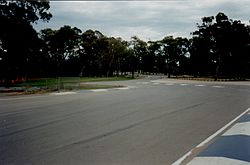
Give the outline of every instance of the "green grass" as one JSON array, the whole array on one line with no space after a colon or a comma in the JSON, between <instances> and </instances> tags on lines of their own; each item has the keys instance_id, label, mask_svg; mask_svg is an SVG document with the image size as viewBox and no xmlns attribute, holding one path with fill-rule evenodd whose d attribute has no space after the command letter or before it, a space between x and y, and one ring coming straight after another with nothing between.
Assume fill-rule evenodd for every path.
<instances>
[{"instance_id":1,"label":"green grass","mask_svg":"<svg viewBox=\"0 0 250 165\"><path fill-rule=\"evenodd\" d=\"M133 78L129 77L95 77L97 78L89 77L83 77L79 80L81 80L81 82L93 82L108 81L119 81L130 80Z\"/></svg>"},{"instance_id":2,"label":"green grass","mask_svg":"<svg viewBox=\"0 0 250 165\"><path fill-rule=\"evenodd\" d=\"M123 86L113 85L107 85L93 84L81 84L79 87L79 89L83 90L94 89L101 89L116 88L121 87Z\"/></svg>"},{"instance_id":3,"label":"green grass","mask_svg":"<svg viewBox=\"0 0 250 165\"><path fill-rule=\"evenodd\" d=\"M55 78L43 78L29 79L25 82L15 84L16 87L42 87L53 88L57 88L58 84L60 84L60 88L64 88L68 87L73 88L88 88L83 86L81 83L93 82L108 81L119 81L130 80L133 78L127 77L80 77L60 77L59 79ZM93 87L94 85L87 84L86 86L89 86L90 89L107 88L109 88L109 86L103 85L101 88L100 86L102 85L95 85L95 87Z\"/></svg>"}]
</instances>

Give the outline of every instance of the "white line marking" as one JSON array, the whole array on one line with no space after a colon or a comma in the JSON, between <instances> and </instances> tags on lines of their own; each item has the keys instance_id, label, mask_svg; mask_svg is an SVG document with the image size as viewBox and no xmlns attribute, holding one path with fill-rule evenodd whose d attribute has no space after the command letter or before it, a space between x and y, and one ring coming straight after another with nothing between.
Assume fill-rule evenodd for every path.
<instances>
[{"instance_id":1,"label":"white line marking","mask_svg":"<svg viewBox=\"0 0 250 165\"><path fill-rule=\"evenodd\" d=\"M201 85L194 85L197 87L203 87L207 85L205 85L199 84Z\"/></svg>"},{"instance_id":2,"label":"white line marking","mask_svg":"<svg viewBox=\"0 0 250 165\"><path fill-rule=\"evenodd\" d=\"M225 130L231 125L235 122L241 117L245 114L249 112L247 111L250 111L250 108L249 108L246 110L230 122L216 132L212 135L209 137L204 141L197 146L197 147L201 147L203 146L210 141L215 137L219 135L220 134Z\"/></svg>"},{"instance_id":3,"label":"white line marking","mask_svg":"<svg viewBox=\"0 0 250 165\"><path fill-rule=\"evenodd\" d=\"M247 111L250 111L250 107L242 113L230 122L220 129L206 139L194 148L192 149L179 159L171 165L180 165L185 159L191 155L196 148L199 148L205 145L210 141L220 134L224 131L235 122L241 117L246 114L250 112Z\"/></svg>"},{"instance_id":4,"label":"white line marking","mask_svg":"<svg viewBox=\"0 0 250 165\"><path fill-rule=\"evenodd\" d=\"M58 93L51 93L51 95L65 95L72 94L76 94L76 92L60 92Z\"/></svg>"},{"instance_id":5,"label":"white line marking","mask_svg":"<svg viewBox=\"0 0 250 165\"><path fill-rule=\"evenodd\" d=\"M186 86L190 84L188 84L180 84L180 86Z\"/></svg>"},{"instance_id":6,"label":"white line marking","mask_svg":"<svg viewBox=\"0 0 250 165\"><path fill-rule=\"evenodd\" d=\"M121 87L119 88L112 88L114 89L123 90L127 90L131 88L127 87Z\"/></svg>"},{"instance_id":7,"label":"white line marking","mask_svg":"<svg viewBox=\"0 0 250 165\"><path fill-rule=\"evenodd\" d=\"M105 92L109 90L107 89L92 89L94 90L90 90L88 91L97 92Z\"/></svg>"},{"instance_id":8,"label":"white line marking","mask_svg":"<svg viewBox=\"0 0 250 165\"><path fill-rule=\"evenodd\" d=\"M184 160L190 156L191 156L192 152L192 150L188 152L183 156L173 163L172 165L181 165L181 164Z\"/></svg>"},{"instance_id":9,"label":"white line marking","mask_svg":"<svg viewBox=\"0 0 250 165\"><path fill-rule=\"evenodd\" d=\"M224 88L224 86L211 86L214 88Z\"/></svg>"},{"instance_id":10,"label":"white line marking","mask_svg":"<svg viewBox=\"0 0 250 165\"><path fill-rule=\"evenodd\" d=\"M223 136L239 135L246 135L250 136L250 122L243 122L241 123L237 123L231 128L222 135Z\"/></svg>"},{"instance_id":11,"label":"white line marking","mask_svg":"<svg viewBox=\"0 0 250 165\"><path fill-rule=\"evenodd\" d=\"M249 165L249 162L233 159L228 158L224 157L195 157L191 162L186 165Z\"/></svg>"}]
</instances>

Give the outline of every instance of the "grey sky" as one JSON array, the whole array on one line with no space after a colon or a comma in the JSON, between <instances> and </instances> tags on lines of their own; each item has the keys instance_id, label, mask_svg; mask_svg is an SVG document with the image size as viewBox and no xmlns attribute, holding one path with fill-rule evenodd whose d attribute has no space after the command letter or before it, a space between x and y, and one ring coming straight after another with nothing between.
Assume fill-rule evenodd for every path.
<instances>
[{"instance_id":1,"label":"grey sky","mask_svg":"<svg viewBox=\"0 0 250 165\"><path fill-rule=\"evenodd\" d=\"M84 31L89 29L101 31L104 35L117 37L121 37L126 40L130 40L131 36L135 35L144 40L157 40L161 39L165 36L169 35L186 37L190 37L190 32L193 32L196 28L196 23L200 23L201 17L215 15L219 12L224 12L229 18L241 21L248 24L250 17L250 0L175 0L169 1L164 1L76 1L72 2L60 1L50 1L50 11L53 15L53 18L47 23L40 22L34 27L38 30L45 28L57 29L64 25L69 25L73 27L77 27Z\"/></svg>"}]
</instances>

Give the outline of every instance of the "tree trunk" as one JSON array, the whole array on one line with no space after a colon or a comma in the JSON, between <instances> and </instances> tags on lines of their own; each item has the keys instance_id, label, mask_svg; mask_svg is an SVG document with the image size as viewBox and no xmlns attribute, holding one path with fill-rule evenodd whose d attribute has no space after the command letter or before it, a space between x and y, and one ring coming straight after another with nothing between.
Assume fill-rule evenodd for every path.
<instances>
[{"instance_id":1,"label":"tree trunk","mask_svg":"<svg viewBox=\"0 0 250 165\"><path fill-rule=\"evenodd\" d=\"M169 71L168 74L168 78L172 77L171 76Z\"/></svg>"}]
</instances>

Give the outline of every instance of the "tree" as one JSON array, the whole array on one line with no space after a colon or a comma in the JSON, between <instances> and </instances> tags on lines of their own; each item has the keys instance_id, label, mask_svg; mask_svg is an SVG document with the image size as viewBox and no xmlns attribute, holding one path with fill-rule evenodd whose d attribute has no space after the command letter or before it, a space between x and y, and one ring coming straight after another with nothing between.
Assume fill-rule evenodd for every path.
<instances>
[{"instance_id":1,"label":"tree","mask_svg":"<svg viewBox=\"0 0 250 165\"><path fill-rule=\"evenodd\" d=\"M190 58L191 63L192 67L191 70L195 77L198 76L206 76L210 74L214 71L211 68L213 63L211 62L216 61L216 60L213 55L216 50L215 42L216 43L213 33L214 16L210 16L212 17L203 17L202 19L202 23L201 25L197 24L198 28L199 29L191 34L193 34L193 38L191 39Z\"/></svg>"},{"instance_id":2,"label":"tree","mask_svg":"<svg viewBox=\"0 0 250 165\"><path fill-rule=\"evenodd\" d=\"M54 68L54 71L57 71L56 75L60 76L63 71L63 75L72 74L75 72L73 68L75 67L75 63L71 64L73 57L78 55L78 51L80 48L80 40L81 30L77 28L76 27L72 28L69 26L65 25L58 30L46 29L42 30L41 29L40 36L44 43L44 51L50 59L51 64L51 68Z\"/></svg>"},{"instance_id":3,"label":"tree","mask_svg":"<svg viewBox=\"0 0 250 165\"><path fill-rule=\"evenodd\" d=\"M81 75L84 76L101 76L105 74L103 70L104 66L103 60L106 55L107 55L109 46L109 42L107 37L105 36L100 32L99 31L87 30L81 36L81 42L80 44L81 50L79 54L80 61L81 65Z\"/></svg>"},{"instance_id":4,"label":"tree","mask_svg":"<svg viewBox=\"0 0 250 165\"><path fill-rule=\"evenodd\" d=\"M171 74L175 74L178 64L179 57L180 53L178 49L178 44L177 39L173 38L173 36L165 36L161 41L162 46L162 50L164 57L163 59L165 60L164 62L162 59L162 63L165 63L166 67L166 71L169 79Z\"/></svg>"},{"instance_id":5,"label":"tree","mask_svg":"<svg viewBox=\"0 0 250 165\"><path fill-rule=\"evenodd\" d=\"M143 62L143 68L144 72L154 73L158 73L158 72L162 71L157 64L159 64L156 62L160 60L159 59L162 55L160 51L160 47L161 47L160 43L158 41L152 42L154 41L149 41L148 44L148 52L145 56ZM163 66L164 68L164 65Z\"/></svg>"},{"instance_id":6,"label":"tree","mask_svg":"<svg viewBox=\"0 0 250 165\"><path fill-rule=\"evenodd\" d=\"M148 52L147 47L147 43L135 36L132 37L131 45L134 51L135 58L134 56L133 60L133 64L136 66L133 68L138 69L139 72L143 71L142 72L146 71L145 70L145 67L143 65L145 60L145 56L147 56Z\"/></svg>"},{"instance_id":7,"label":"tree","mask_svg":"<svg viewBox=\"0 0 250 165\"><path fill-rule=\"evenodd\" d=\"M49 2L45 1L31 1L21 0L23 1L15 0L9 0L11 1L4 0L0 0L0 18L1 24L0 28L1 56L4 66L0 69L5 71L2 74L6 81L9 81L10 79L14 79L19 76L23 76L28 74L32 69L25 66L31 66L32 60L34 55L38 54L40 48L39 47L40 43L36 31L32 28L32 23L36 23L40 19L47 21L53 16L48 12L49 6Z\"/></svg>"},{"instance_id":8,"label":"tree","mask_svg":"<svg viewBox=\"0 0 250 165\"><path fill-rule=\"evenodd\" d=\"M177 53L178 57L177 58L177 74L184 74L189 73L187 74L191 73L189 71L190 59L189 61L190 55L190 40L186 39L188 38L177 37L176 39Z\"/></svg>"},{"instance_id":9,"label":"tree","mask_svg":"<svg viewBox=\"0 0 250 165\"><path fill-rule=\"evenodd\" d=\"M57 60L54 54L54 53L56 50L54 47L53 41L54 42L54 35L55 37L56 30L53 30L49 28L48 28L40 31L39 35L43 43L42 46L41 50L43 55L41 59L42 61L43 66L42 67L45 75L48 76L56 76L57 74Z\"/></svg>"},{"instance_id":10,"label":"tree","mask_svg":"<svg viewBox=\"0 0 250 165\"><path fill-rule=\"evenodd\" d=\"M119 72L121 72L121 63L124 57L125 59L126 57L127 46L126 48L127 43L125 42L120 38L114 38L112 37L108 39L109 41L109 48L108 46L109 52L106 57L106 61L108 61L108 65L107 76L112 76L114 71L116 72L116 75L119 75Z\"/></svg>"},{"instance_id":11,"label":"tree","mask_svg":"<svg viewBox=\"0 0 250 165\"><path fill-rule=\"evenodd\" d=\"M207 17L202 18L202 24L198 26L198 30L193 33L194 36L192 40L191 55L191 60L193 67L203 75L214 75L216 80L218 76L228 77L231 78L244 79L248 75L249 61L249 54L248 56L249 48L249 27L243 24L239 21L235 21L230 19L223 13L219 13L215 16Z\"/></svg>"}]
</instances>

